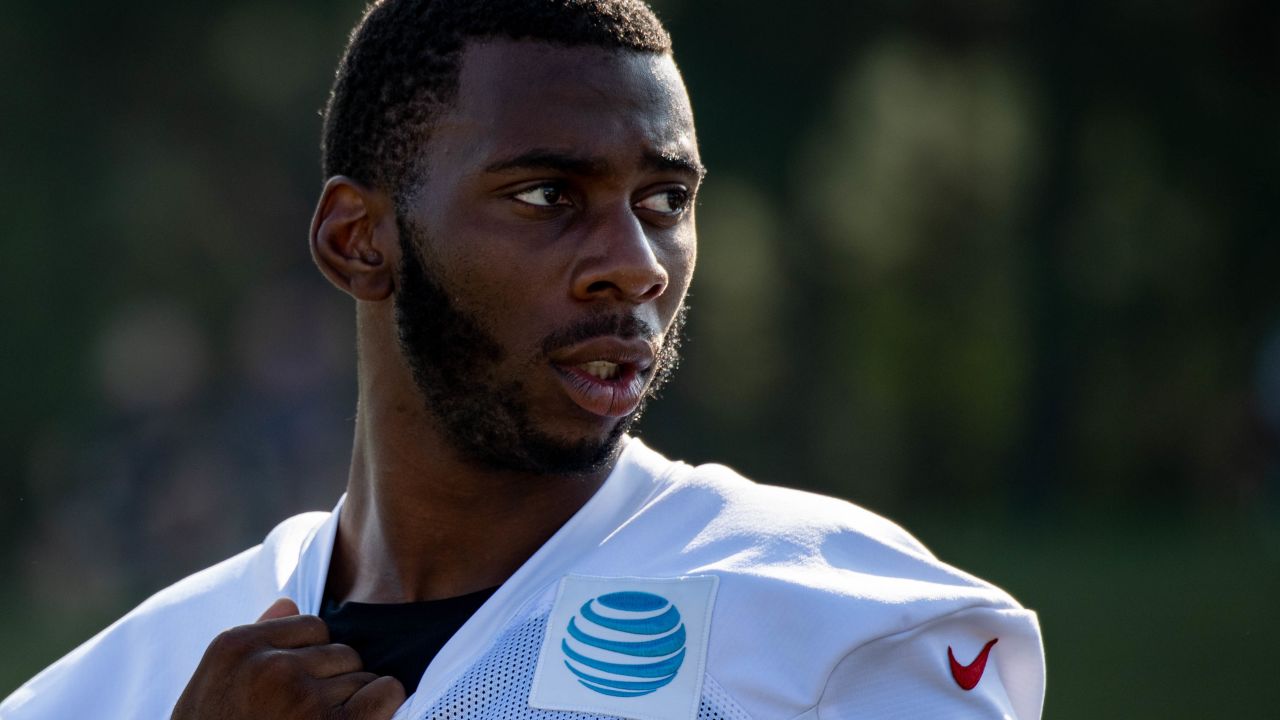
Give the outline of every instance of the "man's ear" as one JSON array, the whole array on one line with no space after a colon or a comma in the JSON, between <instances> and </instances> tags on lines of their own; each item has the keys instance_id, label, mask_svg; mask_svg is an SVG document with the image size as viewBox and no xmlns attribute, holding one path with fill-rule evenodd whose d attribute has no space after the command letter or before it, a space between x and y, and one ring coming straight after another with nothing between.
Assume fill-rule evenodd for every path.
<instances>
[{"instance_id":1,"label":"man's ear","mask_svg":"<svg viewBox=\"0 0 1280 720\"><path fill-rule=\"evenodd\" d=\"M357 300L377 302L386 299L393 293L395 280L394 272L399 250L393 204L384 193L366 187L347 177L335 176L326 181L310 226L310 247L315 264L330 282Z\"/></svg>"}]
</instances>

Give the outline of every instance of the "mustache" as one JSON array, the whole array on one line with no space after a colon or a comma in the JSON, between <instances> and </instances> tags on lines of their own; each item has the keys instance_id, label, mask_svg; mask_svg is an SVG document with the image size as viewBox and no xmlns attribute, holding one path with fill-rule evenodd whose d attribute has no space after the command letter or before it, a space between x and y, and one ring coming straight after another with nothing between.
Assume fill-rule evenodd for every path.
<instances>
[{"instance_id":1,"label":"mustache","mask_svg":"<svg viewBox=\"0 0 1280 720\"><path fill-rule=\"evenodd\" d=\"M545 355L549 355L558 350L594 338L602 336L628 338L639 338L651 343L658 334L651 324L632 315L597 315L586 318L575 324L553 333L545 338L542 344L542 350Z\"/></svg>"}]
</instances>

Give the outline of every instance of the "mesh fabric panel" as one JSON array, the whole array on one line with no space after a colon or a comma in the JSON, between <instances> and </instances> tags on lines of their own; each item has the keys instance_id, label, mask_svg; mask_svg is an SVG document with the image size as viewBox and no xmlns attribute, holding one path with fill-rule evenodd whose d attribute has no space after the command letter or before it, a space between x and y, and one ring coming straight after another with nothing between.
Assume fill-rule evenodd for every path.
<instances>
[{"instance_id":1,"label":"mesh fabric panel","mask_svg":"<svg viewBox=\"0 0 1280 720\"><path fill-rule=\"evenodd\" d=\"M422 720L616 720L613 716L536 709L527 705L547 620L547 615L540 615L514 626L498 639L491 650L460 678L424 716ZM709 675L705 677L696 720L752 720Z\"/></svg>"}]
</instances>

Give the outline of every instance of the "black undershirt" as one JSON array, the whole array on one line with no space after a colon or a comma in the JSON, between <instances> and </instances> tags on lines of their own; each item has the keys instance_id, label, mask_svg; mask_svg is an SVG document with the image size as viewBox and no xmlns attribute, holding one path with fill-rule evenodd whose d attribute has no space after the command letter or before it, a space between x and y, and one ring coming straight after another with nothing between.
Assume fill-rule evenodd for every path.
<instances>
[{"instance_id":1,"label":"black undershirt","mask_svg":"<svg viewBox=\"0 0 1280 720\"><path fill-rule=\"evenodd\" d=\"M437 600L392 604L375 604L352 602L338 603L326 596L321 606L320 616L329 627L331 642L350 645L361 657L366 671L379 675L391 675L401 681L407 694L414 693L427 666L443 646L498 588L492 588L465 595Z\"/></svg>"}]
</instances>

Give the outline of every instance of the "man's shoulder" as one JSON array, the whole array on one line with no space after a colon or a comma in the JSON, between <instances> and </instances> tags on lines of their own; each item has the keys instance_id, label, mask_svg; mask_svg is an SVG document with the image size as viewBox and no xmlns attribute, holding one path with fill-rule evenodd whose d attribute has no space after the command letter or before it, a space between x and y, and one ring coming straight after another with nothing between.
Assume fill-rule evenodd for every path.
<instances>
[{"instance_id":1,"label":"man's shoulder","mask_svg":"<svg viewBox=\"0 0 1280 720\"><path fill-rule=\"evenodd\" d=\"M306 541L329 516L330 512L308 512L287 518L270 531L261 543L186 577L154 594L117 622L126 625L163 623L172 620L175 614L186 620L224 628L254 620L265 608L258 597L264 593L286 593Z\"/></svg>"},{"instance_id":2,"label":"man's shoulder","mask_svg":"<svg viewBox=\"0 0 1280 720\"><path fill-rule=\"evenodd\" d=\"M843 542L853 542L891 552L934 558L925 546L895 522L846 500L802 490L759 482L746 477L727 465L715 463L693 465L668 459L651 448L633 440L630 461L654 481L654 488L639 509L640 514L650 514L659 508L662 515L700 532L704 540L714 539L721 542L731 539L748 542L784 545L817 536L844 538Z\"/></svg>"},{"instance_id":3,"label":"man's shoulder","mask_svg":"<svg viewBox=\"0 0 1280 720\"><path fill-rule=\"evenodd\" d=\"M717 580L707 648L706 674L753 717L792 717L821 703L845 709L852 677L883 685L894 697L920 693L920 687L937 688L937 702L929 700L920 716L992 717L991 708L1019 708L1008 716L1031 717L1042 693L1042 654L1036 617L998 586L946 564L897 523L842 499L754 482L725 466L672 464L664 469L655 463L655 491L600 548L601 559L592 562L592 573L607 576L609 563L635 577L714 576ZM988 680L982 698L957 686L947 667L949 647L966 663L997 637L1000 645L990 661L1007 680L1004 686ZM872 717L895 701L888 697L862 708ZM887 677L874 669L909 662Z\"/></svg>"},{"instance_id":4,"label":"man's shoulder","mask_svg":"<svg viewBox=\"0 0 1280 720\"><path fill-rule=\"evenodd\" d=\"M330 514L323 512L293 516L276 526L260 544L187 577L151 596L124 616L31 679L0 704L3 717L26 720L69 717L91 711L99 716L165 716L213 637L225 629L253 621L273 598L286 592L305 543Z\"/></svg>"},{"instance_id":5,"label":"man's shoulder","mask_svg":"<svg viewBox=\"0 0 1280 720\"><path fill-rule=\"evenodd\" d=\"M906 529L887 518L844 499L791 488L756 482L721 464L706 464L684 467L649 502L639 515L652 517L651 535L681 542L683 561L754 574L769 569L791 568L786 576L794 579L799 591L833 584L837 587L857 586L861 598L887 583L891 585L912 584L923 597L932 589L950 598L965 588L999 605L1017 604L992 584L944 563ZM901 588L887 589L899 603ZM655 532L654 525L666 525L665 532Z\"/></svg>"},{"instance_id":6,"label":"man's shoulder","mask_svg":"<svg viewBox=\"0 0 1280 720\"><path fill-rule=\"evenodd\" d=\"M122 619L134 616L147 617L202 600L221 593L241 593L246 585L257 588L271 586L282 590L295 570L304 545L315 530L329 517L330 513L317 511L304 513L287 518L272 529L261 543L186 577L154 594Z\"/></svg>"},{"instance_id":7,"label":"man's shoulder","mask_svg":"<svg viewBox=\"0 0 1280 720\"><path fill-rule=\"evenodd\" d=\"M725 465L672 463L651 495L600 550L608 556L597 566L618 561L656 577L702 572L719 576L722 590L718 607L740 607L749 614L762 607L803 606L811 616L847 617L852 611L860 615L859 631L883 634L903 630L946 614L976 607L1019 609L1020 605L1000 587L943 562L899 524L850 502L810 492L753 482Z\"/></svg>"},{"instance_id":8,"label":"man's shoulder","mask_svg":"<svg viewBox=\"0 0 1280 720\"><path fill-rule=\"evenodd\" d=\"M901 553L933 559L932 553L902 526L887 518L847 500L814 492L754 481L723 464L709 463L691 467L681 480L682 489L693 492L708 492L721 507L714 528L717 532L743 533L759 541L772 542L800 541L820 536L828 539L842 538L836 542L859 544L867 549L875 547L891 553Z\"/></svg>"}]
</instances>

